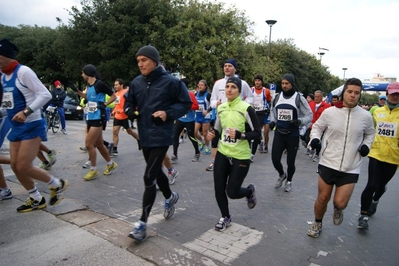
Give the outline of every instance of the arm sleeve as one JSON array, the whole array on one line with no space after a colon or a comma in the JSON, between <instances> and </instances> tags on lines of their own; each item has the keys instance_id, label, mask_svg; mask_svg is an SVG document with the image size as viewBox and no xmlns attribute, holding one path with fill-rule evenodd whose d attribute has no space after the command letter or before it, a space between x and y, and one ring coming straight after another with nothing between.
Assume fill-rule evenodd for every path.
<instances>
[{"instance_id":1,"label":"arm sleeve","mask_svg":"<svg viewBox=\"0 0 399 266\"><path fill-rule=\"evenodd\" d=\"M198 110L199 108L198 102L196 98L194 93L190 91L189 94L190 97L192 102L191 109L192 110Z\"/></svg>"},{"instance_id":2,"label":"arm sleeve","mask_svg":"<svg viewBox=\"0 0 399 266\"><path fill-rule=\"evenodd\" d=\"M307 101L304 97L300 96L300 102L301 100L300 109L300 117L297 118L300 120L301 120L301 124L304 125L310 124L313 118L313 113L311 110Z\"/></svg>"},{"instance_id":3,"label":"arm sleeve","mask_svg":"<svg viewBox=\"0 0 399 266\"><path fill-rule=\"evenodd\" d=\"M364 133L364 137L363 144L367 145L369 148L370 149L375 137L376 131L374 127L374 124L373 119L369 113L368 111L367 113L367 117L365 118L366 124L366 128Z\"/></svg>"},{"instance_id":4,"label":"arm sleeve","mask_svg":"<svg viewBox=\"0 0 399 266\"><path fill-rule=\"evenodd\" d=\"M170 120L175 120L181 117L187 113L190 109L192 105L192 102L188 93L188 91L184 83L180 80L179 79L177 84L173 84L172 86L177 86L176 92L177 96L174 104L173 104L166 110L165 111L167 115L167 119Z\"/></svg>"},{"instance_id":5,"label":"arm sleeve","mask_svg":"<svg viewBox=\"0 0 399 266\"><path fill-rule=\"evenodd\" d=\"M325 129L327 128L328 124L327 124L329 119L325 112L323 112L317 121L312 125L312 129L310 133L310 138L309 143L314 139L316 138L320 140Z\"/></svg>"},{"instance_id":6,"label":"arm sleeve","mask_svg":"<svg viewBox=\"0 0 399 266\"><path fill-rule=\"evenodd\" d=\"M242 80L242 91L241 96L242 96L244 101L252 105L254 97L254 95L251 90L249 86L246 82Z\"/></svg>"},{"instance_id":7,"label":"arm sleeve","mask_svg":"<svg viewBox=\"0 0 399 266\"><path fill-rule=\"evenodd\" d=\"M24 85L35 93L37 97L35 99L29 107L35 112L50 101L52 97L51 94L39 79L38 79L36 74L29 68L27 68L26 71L22 72L21 76L18 75Z\"/></svg>"},{"instance_id":8,"label":"arm sleeve","mask_svg":"<svg viewBox=\"0 0 399 266\"><path fill-rule=\"evenodd\" d=\"M261 126L258 119L255 111L253 107L249 106L247 110L247 122L248 128L246 125L246 131L242 133L245 133L245 139L250 140L257 139L261 137Z\"/></svg>"},{"instance_id":9,"label":"arm sleeve","mask_svg":"<svg viewBox=\"0 0 399 266\"><path fill-rule=\"evenodd\" d=\"M272 99L271 101L270 108L270 122L276 122L277 117L275 105L274 107L274 101L276 100L274 100L277 94L275 94Z\"/></svg>"}]
</instances>

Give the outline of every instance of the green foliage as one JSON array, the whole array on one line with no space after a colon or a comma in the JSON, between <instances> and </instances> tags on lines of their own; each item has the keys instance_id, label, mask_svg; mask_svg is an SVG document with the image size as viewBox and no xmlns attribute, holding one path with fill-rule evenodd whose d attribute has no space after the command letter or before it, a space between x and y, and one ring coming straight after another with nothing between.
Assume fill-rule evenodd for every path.
<instances>
[{"instance_id":1,"label":"green foliage","mask_svg":"<svg viewBox=\"0 0 399 266\"><path fill-rule=\"evenodd\" d=\"M280 40L271 43L271 55L269 61L268 52L269 43L265 41L254 41L254 36L250 29L253 24L245 14L234 7L227 7L222 3L205 0L82 0L82 10L72 6L69 11L71 17L66 24L58 20L60 24L56 29L26 26L11 27L0 25L0 36L8 37L17 44L21 51L18 55L18 60L34 69L43 82L52 83L56 78L65 83L69 80L81 82L81 70L84 65L89 63L96 66L104 81L110 84L117 78L122 78L128 82L139 74L135 54L142 45L152 44L159 50L162 61L169 72L179 72L190 80L190 87L194 87L200 79L205 79L212 87L212 83L223 76L223 64L227 58L234 58L238 64L238 74L252 86L253 76L258 73L263 74L265 83L276 83L279 89L281 76L286 73L295 74L298 90L306 94L320 89L327 93L343 83L339 78L330 74L327 67L320 64L316 57L297 48L292 39Z\"/></svg>"}]
</instances>

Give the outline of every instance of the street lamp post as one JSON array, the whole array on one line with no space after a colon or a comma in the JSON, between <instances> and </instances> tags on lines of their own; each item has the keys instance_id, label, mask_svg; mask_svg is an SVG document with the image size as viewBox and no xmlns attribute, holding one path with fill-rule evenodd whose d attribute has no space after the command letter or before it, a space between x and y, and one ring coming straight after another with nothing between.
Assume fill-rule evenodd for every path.
<instances>
[{"instance_id":1,"label":"street lamp post","mask_svg":"<svg viewBox=\"0 0 399 266\"><path fill-rule=\"evenodd\" d=\"M325 48L323 48L319 47L319 51L318 54L320 57L320 65L322 61L322 56L326 53L323 51L329 51L329 49Z\"/></svg>"},{"instance_id":2,"label":"street lamp post","mask_svg":"<svg viewBox=\"0 0 399 266\"><path fill-rule=\"evenodd\" d=\"M344 82L345 80L345 73L348 68L342 68L342 69L344 72L343 77Z\"/></svg>"},{"instance_id":3,"label":"street lamp post","mask_svg":"<svg viewBox=\"0 0 399 266\"><path fill-rule=\"evenodd\" d=\"M269 44L268 59L269 59L268 62L270 66L271 50L271 38L272 26L278 21L274 20L266 20L266 23L270 26L269 39Z\"/></svg>"}]
</instances>

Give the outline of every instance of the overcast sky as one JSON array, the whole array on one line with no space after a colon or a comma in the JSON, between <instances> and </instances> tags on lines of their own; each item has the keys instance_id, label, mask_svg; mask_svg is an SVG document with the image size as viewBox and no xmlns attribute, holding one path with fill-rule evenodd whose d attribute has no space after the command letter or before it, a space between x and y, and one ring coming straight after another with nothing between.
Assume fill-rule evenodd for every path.
<instances>
[{"instance_id":1,"label":"overcast sky","mask_svg":"<svg viewBox=\"0 0 399 266\"><path fill-rule=\"evenodd\" d=\"M377 72L387 77L399 77L399 35L397 15L399 8L399 0L325 0L321 1L311 0L280 0L276 1L262 0L212 0L226 3L227 7L234 5L239 9L244 11L251 21L255 23L253 29L259 40L268 39L270 29L264 20L278 20L272 28L271 40L292 38L296 46L300 49L317 56L320 47L329 49L322 58L322 64L328 66L331 73L342 78L344 72L342 68L347 67L345 77L357 77L363 80L372 78ZM67 24L69 16L67 10L72 6L80 6L80 0L0 0L0 23L5 25L16 26L20 24L57 27L56 17L60 18Z\"/></svg>"}]
</instances>

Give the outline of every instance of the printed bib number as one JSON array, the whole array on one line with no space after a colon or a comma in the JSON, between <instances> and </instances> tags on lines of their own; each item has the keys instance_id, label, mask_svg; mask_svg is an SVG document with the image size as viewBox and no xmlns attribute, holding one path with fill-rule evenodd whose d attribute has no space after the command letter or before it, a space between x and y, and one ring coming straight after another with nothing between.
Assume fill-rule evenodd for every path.
<instances>
[{"instance_id":1,"label":"printed bib number","mask_svg":"<svg viewBox=\"0 0 399 266\"><path fill-rule=\"evenodd\" d=\"M397 136L397 129L398 125L397 123L383 122L378 122L377 127L377 134L381 136L388 137L396 138Z\"/></svg>"},{"instance_id":2,"label":"printed bib number","mask_svg":"<svg viewBox=\"0 0 399 266\"><path fill-rule=\"evenodd\" d=\"M259 106L254 106L255 111L262 111L263 109L263 105L257 105Z\"/></svg>"},{"instance_id":3,"label":"printed bib number","mask_svg":"<svg viewBox=\"0 0 399 266\"><path fill-rule=\"evenodd\" d=\"M14 107L13 93L11 92L4 92L2 101L1 106L2 108L7 109L13 109Z\"/></svg>"},{"instance_id":4,"label":"printed bib number","mask_svg":"<svg viewBox=\"0 0 399 266\"><path fill-rule=\"evenodd\" d=\"M88 102L87 107L88 108L88 112L96 112L97 110L97 102Z\"/></svg>"},{"instance_id":5,"label":"printed bib number","mask_svg":"<svg viewBox=\"0 0 399 266\"><path fill-rule=\"evenodd\" d=\"M289 121L293 120L293 110L287 109L278 109L278 120L283 121Z\"/></svg>"},{"instance_id":6,"label":"printed bib number","mask_svg":"<svg viewBox=\"0 0 399 266\"><path fill-rule=\"evenodd\" d=\"M199 110L198 108L197 112L201 112L205 110L205 106L202 104L199 105Z\"/></svg>"},{"instance_id":7,"label":"printed bib number","mask_svg":"<svg viewBox=\"0 0 399 266\"><path fill-rule=\"evenodd\" d=\"M116 96L116 100L113 102L116 104L120 104L120 96Z\"/></svg>"},{"instance_id":8,"label":"printed bib number","mask_svg":"<svg viewBox=\"0 0 399 266\"><path fill-rule=\"evenodd\" d=\"M234 139L229 136L230 131L229 129L225 129L223 133L222 139L223 143L227 144L228 145L236 145L237 143L237 139Z\"/></svg>"}]
</instances>

